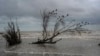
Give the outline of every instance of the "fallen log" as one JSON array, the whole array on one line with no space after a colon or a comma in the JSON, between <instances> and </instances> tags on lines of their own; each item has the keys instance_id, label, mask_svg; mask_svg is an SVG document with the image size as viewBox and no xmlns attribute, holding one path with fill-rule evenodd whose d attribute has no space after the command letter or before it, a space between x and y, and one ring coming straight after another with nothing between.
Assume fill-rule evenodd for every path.
<instances>
[{"instance_id":1,"label":"fallen log","mask_svg":"<svg viewBox=\"0 0 100 56\"><path fill-rule=\"evenodd\" d=\"M59 41L63 39L59 39L55 41L50 42L52 41L48 41L40 40L36 42L32 42L31 44L55 44Z\"/></svg>"}]
</instances>

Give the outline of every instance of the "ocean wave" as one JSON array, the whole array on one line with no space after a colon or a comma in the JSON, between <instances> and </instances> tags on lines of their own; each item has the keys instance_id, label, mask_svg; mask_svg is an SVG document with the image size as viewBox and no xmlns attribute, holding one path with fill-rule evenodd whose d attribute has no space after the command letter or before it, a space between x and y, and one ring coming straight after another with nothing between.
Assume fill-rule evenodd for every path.
<instances>
[{"instance_id":1,"label":"ocean wave","mask_svg":"<svg viewBox=\"0 0 100 56\"><path fill-rule=\"evenodd\" d=\"M71 56L69 55L74 56L74 55L77 56L82 56L84 54L76 54L68 53L64 53L52 52L31 52L33 51L29 52L27 52L23 51L25 52L21 52L17 51L19 52L15 51L3 51L6 53L12 53L25 54L36 54L47 55L47 54L50 55L67 55Z\"/></svg>"}]
</instances>

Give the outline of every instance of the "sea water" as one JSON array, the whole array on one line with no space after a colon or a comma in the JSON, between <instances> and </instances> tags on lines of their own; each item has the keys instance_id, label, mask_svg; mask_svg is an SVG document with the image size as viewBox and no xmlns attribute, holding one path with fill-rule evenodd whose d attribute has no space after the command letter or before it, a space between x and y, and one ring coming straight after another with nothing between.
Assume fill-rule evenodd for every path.
<instances>
[{"instance_id":1,"label":"sea water","mask_svg":"<svg viewBox=\"0 0 100 56\"><path fill-rule=\"evenodd\" d=\"M60 38L61 38L63 39L55 44L31 44L29 43L35 42L40 35L39 34L41 33L33 32L35 33L30 32L24 33L26 32L22 33L22 43L18 45L10 47L7 47L5 39L1 36L0 37L0 56L100 56L100 46L99 48L98 43L100 43L100 38L99 34L83 35L82 36L76 35L70 35L72 36L64 34L59 36L53 40L56 40Z\"/></svg>"}]
</instances>

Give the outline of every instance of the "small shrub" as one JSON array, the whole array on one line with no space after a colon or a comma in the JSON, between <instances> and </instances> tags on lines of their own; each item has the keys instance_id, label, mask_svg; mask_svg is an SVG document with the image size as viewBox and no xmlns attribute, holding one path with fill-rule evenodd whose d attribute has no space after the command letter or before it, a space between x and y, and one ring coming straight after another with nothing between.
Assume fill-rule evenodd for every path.
<instances>
[{"instance_id":1,"label":"small shrub","mask_svg":"<svg viewBox=\"0 0 100 56\"><path fill-rule=\"evenodd\" d=\"M12 21L10 21L9 23L8 21L8 26L6 32L2 35L5 39L7 42L8 46L11 46L16 45L21 43L21 39L20 30L17 24L17 21L16 24Z\"/></svg>"}]
</instances>

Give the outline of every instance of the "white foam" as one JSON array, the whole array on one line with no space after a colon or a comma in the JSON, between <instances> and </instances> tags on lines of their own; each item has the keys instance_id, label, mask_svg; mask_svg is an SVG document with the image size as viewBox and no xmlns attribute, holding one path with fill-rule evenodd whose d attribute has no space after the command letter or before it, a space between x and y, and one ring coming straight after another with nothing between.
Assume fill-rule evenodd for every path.
<instances>
[{"instance_id":1,"label":"white foam","mask_svg":"<svg viewBox=\"0 0 100 56\"><path fill-rule=\"evenodd\" d=\"M65 56L63 55L75 56L83 56L83 54L76 54L68 53L64 53L52 52L22 52L10 51L3 51L6 53L12 53L25 54L37 54L46 55L46 54L50 55L53 54L51 55L55 54Z\"/></svg>"}]
</instances>

